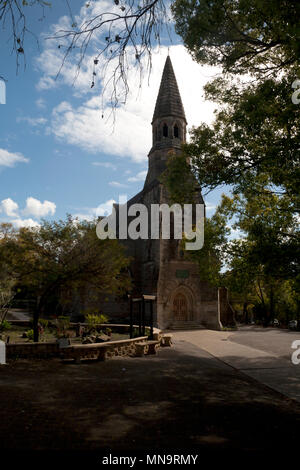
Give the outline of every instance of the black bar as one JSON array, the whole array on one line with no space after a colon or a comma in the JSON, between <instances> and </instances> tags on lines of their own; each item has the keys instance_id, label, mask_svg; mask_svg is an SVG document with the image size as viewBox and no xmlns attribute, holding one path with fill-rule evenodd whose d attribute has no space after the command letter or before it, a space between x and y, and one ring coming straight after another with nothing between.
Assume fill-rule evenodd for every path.
<instances>
[{"instance_id":1,"label":"black bar","mask_svg":"<svg viewBox=\"0 0 300 470\"><path fill-rule=\"evenodd\" d=\"M130 296L130 339L134 338L133 337L133 309L132 296Z\"/></svg>"},{"instance_id":2,"label":"black bar","mask_svg":"<svg viewBox=\"0 0 300 470\"><path fill-rule=\"evenodd\" d=\"M142 334L142 315L141 308L142 306L140 301L139 304L139 319L138 317L139 323L139 336L143 335Z\"/></svg>"},{"instance_id":3,"label":"black bar","mask_svg":"<svg viewBox=\"0 0 300 470\"><path fill-rule=\"evenodd\" d=\"M150 340L153 340L153 302L151 299L150 304Z\"/></svg>"},{"instance_id":4,"label":"black bar","mask_svg":"<svg viewBox=\"0 0 300 470\"><path fill-rule=\"evenodd\" d=\"M142 302L142 333L144 337L145 335L145 301L143 297Z\"/></svg>"}]
</instances>

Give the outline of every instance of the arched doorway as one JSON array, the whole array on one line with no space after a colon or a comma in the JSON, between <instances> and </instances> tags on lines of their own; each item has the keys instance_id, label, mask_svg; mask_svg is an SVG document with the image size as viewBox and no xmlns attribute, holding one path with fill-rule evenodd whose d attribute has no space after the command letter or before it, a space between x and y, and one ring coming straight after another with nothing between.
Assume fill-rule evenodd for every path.
<instances>
[{"instance_id":1,"label":"arched doorway","mask_svg":"<svg viewBox=\"0 0 300 470\"><path fill-rule=\"evenodd\" d=\"M186 322L188 319L188 307L187 300L186 296L182 293L177 293L173 301L173 310L174 320L177 322Z\"/></svg>"}]
</instances>

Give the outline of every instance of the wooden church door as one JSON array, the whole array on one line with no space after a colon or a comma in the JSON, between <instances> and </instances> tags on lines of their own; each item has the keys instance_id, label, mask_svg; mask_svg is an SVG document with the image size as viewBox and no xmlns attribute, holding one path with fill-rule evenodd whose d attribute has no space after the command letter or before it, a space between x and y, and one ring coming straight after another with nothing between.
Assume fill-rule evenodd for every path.
<instances>
[{"instance_id":1,"label":"wooden church door","mask_svg":"<svg viewBox=\"0 0 300 470\"><path fill-rule=\"evenodd\" d=\"M174 320L177 321L187 321L187 301L185 295L184 295L180 293L175 296L173 303Z\"/></svg>"}]
</instances>

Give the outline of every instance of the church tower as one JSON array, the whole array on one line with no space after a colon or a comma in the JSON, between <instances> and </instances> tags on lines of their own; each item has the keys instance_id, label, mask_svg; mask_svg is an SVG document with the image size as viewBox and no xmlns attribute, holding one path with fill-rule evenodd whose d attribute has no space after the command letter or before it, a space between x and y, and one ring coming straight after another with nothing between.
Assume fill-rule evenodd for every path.
<instances>
[{"instance_id":1,"label":"church tower","mask_svg":"<svg viewBox=\"0 0 300 470\"><path fill-rule=\"evenodd\" d=\"M186 129L187 123L183 106L176 79L170 57L168 56L165 63L152 121L152 147L148 155L149 161L149 167L148 174L146 179L145 186L157 179L166 167L166 161L171 151L176 152L180 152L182 143L186 142Z\"/></svg>"},{"instance_id":2,"label":"church tower","mask_svg":"<svg viewBox=\"0 0 300 470\"><path fill-rule=\"evenodd\" d=\"M148 232L148 237L128 238L121 241L126 249L126 254L131 257L130 272L132 280L132 294L137 297L143 294L156 296L154 315L156 325L160 328L192 327L202 325L210 328L219 329L221 325L218 304L218 290L199 278L198 265L186 257L180 245L180 240L173 237L163 239L161 231L155 238L150 236L152 220L149 215ZM155 107L152 122L152 146L148 155L149 163L147 176L143 189L127 202L128 214L133 205L140 204L146 207L150 216L153 205L169 204L167 191L160 179L161 175L166 168L166 163L171 154L181 153L182 144L186 141L186 131L187 121L170 57L166 59ZM128 302L121 300L114 300L102 306L102 311L110 316L115 315L119 322L128 315ZM195 203L203 203L200 189ZM119 207L116 203L115 208L118 214ZM128 215L128 224L132 221Z\"/></svg>"}]
</instances>

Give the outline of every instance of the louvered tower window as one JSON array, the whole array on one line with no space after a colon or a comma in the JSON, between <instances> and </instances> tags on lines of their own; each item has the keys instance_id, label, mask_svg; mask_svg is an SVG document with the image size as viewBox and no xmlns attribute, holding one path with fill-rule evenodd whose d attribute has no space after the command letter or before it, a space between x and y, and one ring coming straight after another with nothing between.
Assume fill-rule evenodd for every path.
<instances>
[{"instance_id":1,"label":"louvered tower window","mask_svg":"<svg viewBox=\"0 0 300 470\"><path fill-rule=\"evenodd\" d=\"M164 137L168 137L168 128L167 124L164 124L163 127L163 135Z\"/></svg>"}]
</instances>

